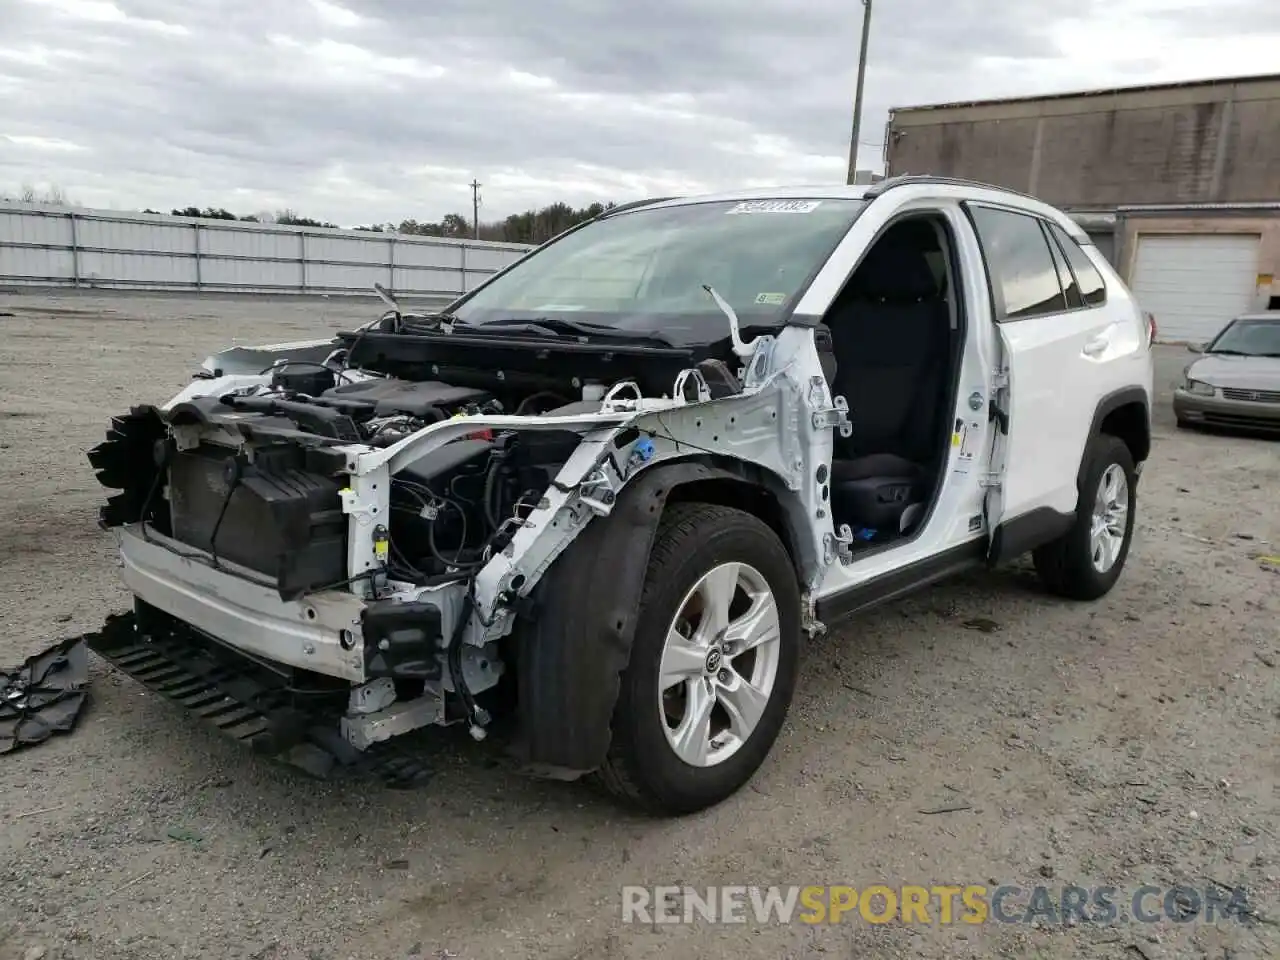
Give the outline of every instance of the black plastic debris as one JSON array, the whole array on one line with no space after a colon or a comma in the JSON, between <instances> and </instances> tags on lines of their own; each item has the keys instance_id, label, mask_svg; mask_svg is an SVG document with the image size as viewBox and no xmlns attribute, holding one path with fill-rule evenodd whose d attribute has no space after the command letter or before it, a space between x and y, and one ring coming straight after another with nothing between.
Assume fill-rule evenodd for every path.
<instances>
[{"instance_id":1,"label":"black plastic debris","mask_svg":"<svg viewBox=\"0 0 1280 960\"><path fill-rule=\"evenodd\" d=\"M319 781L371 775L393 789L410 789L424 786L435 772L429 763L391 741L378 742L362 753L341 737L338 726L348 698L347 689L318 690L300 682L293 672L268 666L153 608L141 605L132 612L110 614L101 629L83 638L94 653L125 674L261 756L276 759Z\"/></svg>"},{"instance_id":2,"label":"black plastic debris","mask_svg":"<svg viewBox=\"0 0 1280 960\"><path fill-rule=\"evenodd\" d=\"M44 742L56 733L69 733L76 724L87 697L88 671L87 647L82 637L72 637L58 643L41 653L27 659L20 667L0 670L0 755Z\"/></svg>"}]
</instances>

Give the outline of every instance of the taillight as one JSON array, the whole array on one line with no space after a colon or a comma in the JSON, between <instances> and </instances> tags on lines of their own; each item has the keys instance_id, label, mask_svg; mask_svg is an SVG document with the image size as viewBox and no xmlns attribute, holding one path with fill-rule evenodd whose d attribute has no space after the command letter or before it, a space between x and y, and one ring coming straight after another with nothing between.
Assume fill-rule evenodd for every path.
<instances>
[{"instance_id":1,"label":"taillight","mask_svg":"<svg viewBox=\"0 0 1280 960\"><path fill-rule=\"evenodd\" d=\"M1156 319L1152 313L1146 312L1147 325L1148 329L1148 344L1154 344L1157 336L1158 330Z\"/></svg>"}]
</instances>

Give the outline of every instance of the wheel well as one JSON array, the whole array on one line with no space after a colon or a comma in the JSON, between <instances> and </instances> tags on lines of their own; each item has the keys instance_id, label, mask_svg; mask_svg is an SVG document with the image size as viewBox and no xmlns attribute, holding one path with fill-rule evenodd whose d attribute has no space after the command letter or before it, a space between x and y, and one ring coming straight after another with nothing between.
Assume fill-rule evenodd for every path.
<instances>
[{"instance_id":1,"label":"wheel well","mask_svg":"<svg viewBox=\"0 0 1280 960\"><path fill-rule=\"evenodd\" d=\"M1126 444L1135 462L1140 463L1148 457L1150 450L1150 435L1148 418L1146 408L1140 402L1129 402L1117 407L1106 414L1099 426L1099 433L1115 436Z\"/></svg>"},{"instance_id":2,"label":"wheel well","mask_svg":"<svg viewBox=\"0 0 1280 960\"><path fill-rule=\"evenodd\" d=\"M714 477L685 483L671 489L666 500L667 504L682 502L699 502L740 509L756 516L768 525L780 538L795 567L800 570L797 546L786 516L785 510L774 493L766 488L751 482L728 477Z\"/></svg>"}]
</instances>

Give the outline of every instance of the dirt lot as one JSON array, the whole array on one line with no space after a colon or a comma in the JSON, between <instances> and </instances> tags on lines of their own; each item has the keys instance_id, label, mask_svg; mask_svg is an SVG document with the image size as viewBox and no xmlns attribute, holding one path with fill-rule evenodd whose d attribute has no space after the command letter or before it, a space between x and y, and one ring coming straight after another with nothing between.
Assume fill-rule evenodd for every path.
<instances>
[{"instance_id":1,"label":"dirt lot","mask_svg":"<svg viewBox=\"0 0 1280 960\"><path fill-rule=\"evenodd\" d=\"M1280 443L1176 433L1168 413L1168 389L1187 354L1161 348L1159 434L1141 489L1137 542L1121 584L1104 601L1079 607L1047 599L1022 568L975 575L884 608L812 644L792 715L772 757L750 788L719 808L685 821L651 822L625 815L583 787L525 781L463 736L433 734L439 776L416 792L314 783L249 756L95 661L91 702L76 732L0 761L0 958L52 958L550 958L1016 957L1255 958L1280 956L1280 579L1254 557L1280 551ZM56 638L88 631L124 602L109 538L94 525L99 492L84 456L114 412L171 395L206 353L233 340L282 341L346 326L377 308L367 303L112 297L1 297L0 364L0 568L1 663L15 663ZM620 923L621 884L922 884L1117 887L1122 907L1142 885L1188 884L1202 893L1214 883L1245 887L1263 922L1098 924L871 925L855 914L840 925L635 926Z\"/></svg>"}]
</instances>

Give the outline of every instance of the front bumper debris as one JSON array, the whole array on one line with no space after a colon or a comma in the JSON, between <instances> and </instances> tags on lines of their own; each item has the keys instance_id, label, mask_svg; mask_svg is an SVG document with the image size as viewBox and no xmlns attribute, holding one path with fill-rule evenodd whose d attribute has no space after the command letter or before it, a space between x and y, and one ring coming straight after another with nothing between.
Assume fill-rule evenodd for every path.
<instances>
[{"instance_id":1,"label":"front bumper debris","mask_svg":"<svg viewBox=\"0 0 1280 960\"><path fill-rule=\"evenodd\" d=\"M344 775L375 776L391 787L412 787L426 782L432 770L423 762L389 742L378 742L361 752L343 739L340 726L351 688L325 677L264 663L141 601L131 613L110 615L102 629L85 637L88 647L122 672L195 715L200 720L263 756L278 760L321 780Z\"/></svg>"},{"instance_id":2,"label":"front bumper debris","mask_svg":"<svg viewBox=\"0 0 1280 960\"><path fill-rule=\"evenodd\" d=\"M56 733L67 733L74 729L87 698L88 656L82 638L74 637L57 643L48 649L27 659L20 667L0 671L0 755L43 742Z\"/></svg>"}]
</instances>

